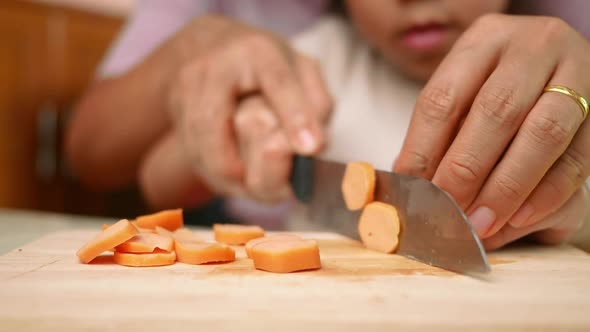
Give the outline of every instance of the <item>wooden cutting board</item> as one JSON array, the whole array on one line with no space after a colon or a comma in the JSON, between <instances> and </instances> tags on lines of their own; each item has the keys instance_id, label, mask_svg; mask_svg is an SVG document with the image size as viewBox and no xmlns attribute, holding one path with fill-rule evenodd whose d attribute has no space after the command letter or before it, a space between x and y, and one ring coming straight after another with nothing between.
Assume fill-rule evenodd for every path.
<instances>
[{"instance_id":1,"label":"wooden cutting board","mask_svg":"<svg viewBox=\"0 0 590 332\"><path fill-rule=\"evenodd\" d=\"M366 250L357 242L329 233L306 233L304 237L319 239L323 268L317 271L288 274L274 274L255 270L241 248L237 249L237 261L229 264L194 266L177 263L173 266L153 268L132 268L113 265L107 257L94 264L79 264L74 252L97 232L70 231L51 234L0 257L0 331L36 330L62 331L69 330L112 331L142 330L193 331L399 331L516 330L520 331L559 330L590 330L590 255L568 246L554 247L515 247L489 255L493 271L487 280L479 280L438 269L394 255L386 255ZM211 237L211 233L201 233L202 237Z\"/></svg>"}]
</instances>

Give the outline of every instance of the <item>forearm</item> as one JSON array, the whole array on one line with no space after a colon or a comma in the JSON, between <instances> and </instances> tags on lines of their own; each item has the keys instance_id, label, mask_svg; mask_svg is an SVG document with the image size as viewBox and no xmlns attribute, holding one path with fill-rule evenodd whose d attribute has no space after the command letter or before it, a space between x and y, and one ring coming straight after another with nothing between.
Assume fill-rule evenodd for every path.
<instances>
[{"instance_id":1,"label":"forearm","mask_svg":"<svg viewBox=\"0 0 590 332\"><path fill-rule=\"evenodd\" d=\"M108 190L117 188L133 183L136 179L140 162L146 152L170 126L168 93L173 89L174 80L185 64L193 60L216 43L221 42L228 29L240 24L220 17L208 16L193 21L149 56L145 61L127 73L116 78L97 81L83 97L77 107L66 136L66 152L70 163L76 173L84 183L96 189Z\"/></svg>"},{"instance_id":2,"label":"forearm","mask_svg":"<svg viewBox=\"0 0 590 332\"><path fill-rule=\"evenodd\" d=\"M92 85L77 106L66 135L66 152L70 163L76 173L84 183L96 189L105 190L119 188L134 182L136 178L136 171L140 161L145 152L170 125L166 108L167 83L173 70L170 59L170 54L164 49L160 49L133 70L117 78L99 80Z\"/></svg>"}]
</instances>

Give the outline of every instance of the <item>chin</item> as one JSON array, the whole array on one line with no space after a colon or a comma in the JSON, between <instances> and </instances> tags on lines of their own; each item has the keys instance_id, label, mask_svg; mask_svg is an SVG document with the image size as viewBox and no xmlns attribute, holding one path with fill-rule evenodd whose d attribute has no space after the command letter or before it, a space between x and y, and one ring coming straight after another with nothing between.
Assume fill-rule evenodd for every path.
<instances>
[{"instance_id":1,"label":"chin","mask_svg":"<svg viewBox=\"0 0 590 332\"><path fill-rule=\"evenodd\" d=\"M436 59L430 59L426 61L413 62L409 62L405 61L399 62L394 61L395 67L397 67L399 72L400 72L405 76L415 81L426 83L436 70L442 59L438 58Z\"/></svg>"}]
</instances>

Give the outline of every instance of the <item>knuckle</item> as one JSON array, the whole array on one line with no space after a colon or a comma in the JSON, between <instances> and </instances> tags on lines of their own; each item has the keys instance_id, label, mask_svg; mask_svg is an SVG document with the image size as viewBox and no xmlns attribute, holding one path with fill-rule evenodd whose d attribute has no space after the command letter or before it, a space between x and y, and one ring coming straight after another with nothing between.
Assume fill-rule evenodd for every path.
<instances>
[{"instance_id":1,"label":"knuckle","mask_svg":"<svg viewBox=\"0 0 590 332\"><path fill-rule=\"evenodd\" d=\"M526 191L523 184L512 177L506 174L501 174L496 176L493 182L494 187L497 188L498 193L500 193L507 201L512 202L518 202L523 201L526 195Z\"/></svg>"},{"instance_id":2,"label":"knuckle","mask_svg":"<svg viewBox=\"0 0 590 332\"><path fill-rule=\"evenodd\" d=\"M536 144L540 144L541 146L556 147L565 147L569 142L573 136L574 129L564 124L558 116L553 114L543 115L532 118L529 126L526 126L528 135Z\"/></svg>"},{"instance_id":3,"label":"knuckle","mask_svg":"<svg viewBox=\"0 0 590 332\"><path fill-rule=\"evenodd\" d=\"M416 150L407 150L399 158L400 162L398 171L407 174L417 176L427 177L430 173L431 163L432 165L432 159L428 156Z\"/></svg>"},{"instance_id":4,"label":"knuckle","mask_svg":"<svg viewBox=\"0 0 590 332\"><path fill-rule=\"evenodd\" d=\"M570 28L568 24L562 19L557 17L540 17L539 20L539 27L541 30L541 35L545 37L541 39L551 42L560 42L564 40L568 35Z\"/></svg>"},{"instance_id":5,"label":"knuckle","mask_svg":"<svg viewBox=\"0 0 590 332\"><path fill-rule=\"evenodd\" d=\"M456 108L455 97L450 84L427 87L423 90L418 99L416 107L417 112L428 121L436 123L449 121L454 115Z\"/></svg>"},{"instance_id":6,"label":"knuckle","mask_svg":"<svg viewBox=\"0 0 590 332\"><path fill-rule=\"evenodd\" d=\"M578 187L585 181L589 174L590 170L587 159L581 152L571 146L560 158L561 162L567 170L566 173L571 182L574 184L574 188Z\"/></svg>"},{"instance_id":7,"label":"knuckle","mask_svg":"<svg viewBox=\"0 0 590 332\"><path fill-rule=\"evenodd\" d=\"M506 125L510 126L514 126L520 117L519 111L520 107L515 101L514 90L512 89L501 87L489 87L483 89L477 97L476 100L476 106L488 120L500 126Z\"/></svg>"},{"instance_id":8,"label":"knuckle","mask_svg":"<svg viewBox=\"0 0 590 332\"><path fill-rule=\"evenodd\" d=\"M448 169L455 182L469 184L477 181L482 173L481 163L478 158L474 155L469 153L465 153L450 159L448 165Z\"/></svg>"}]
</instances>

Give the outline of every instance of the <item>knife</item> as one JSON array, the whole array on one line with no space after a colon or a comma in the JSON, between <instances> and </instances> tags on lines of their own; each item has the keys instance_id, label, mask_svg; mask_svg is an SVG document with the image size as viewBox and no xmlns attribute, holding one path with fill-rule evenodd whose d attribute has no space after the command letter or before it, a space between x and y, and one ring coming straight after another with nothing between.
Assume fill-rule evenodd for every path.
<instances>
[{"instance_id":1,"label":"knife","mask_svg":"<svg viewBox=\"0 0 590 332\"><path fill-rule=\"evenodd\" d=\"M396 253L427 264L463 274L478 276L491 271L485 251L480 240L471 224L462 210L451 196L428 180L421 178L391 172L376 170L375 200L390 204L397 208L400 219L401 229L398 248ZM293 160L290 182L296 198L307 206L307 217L313 222L339 232L347 236L358 239L357 225L361 211L351 211L346 208L341 191L341 182L347 164L296 155Z\"/></svg>"}]
</instances>

